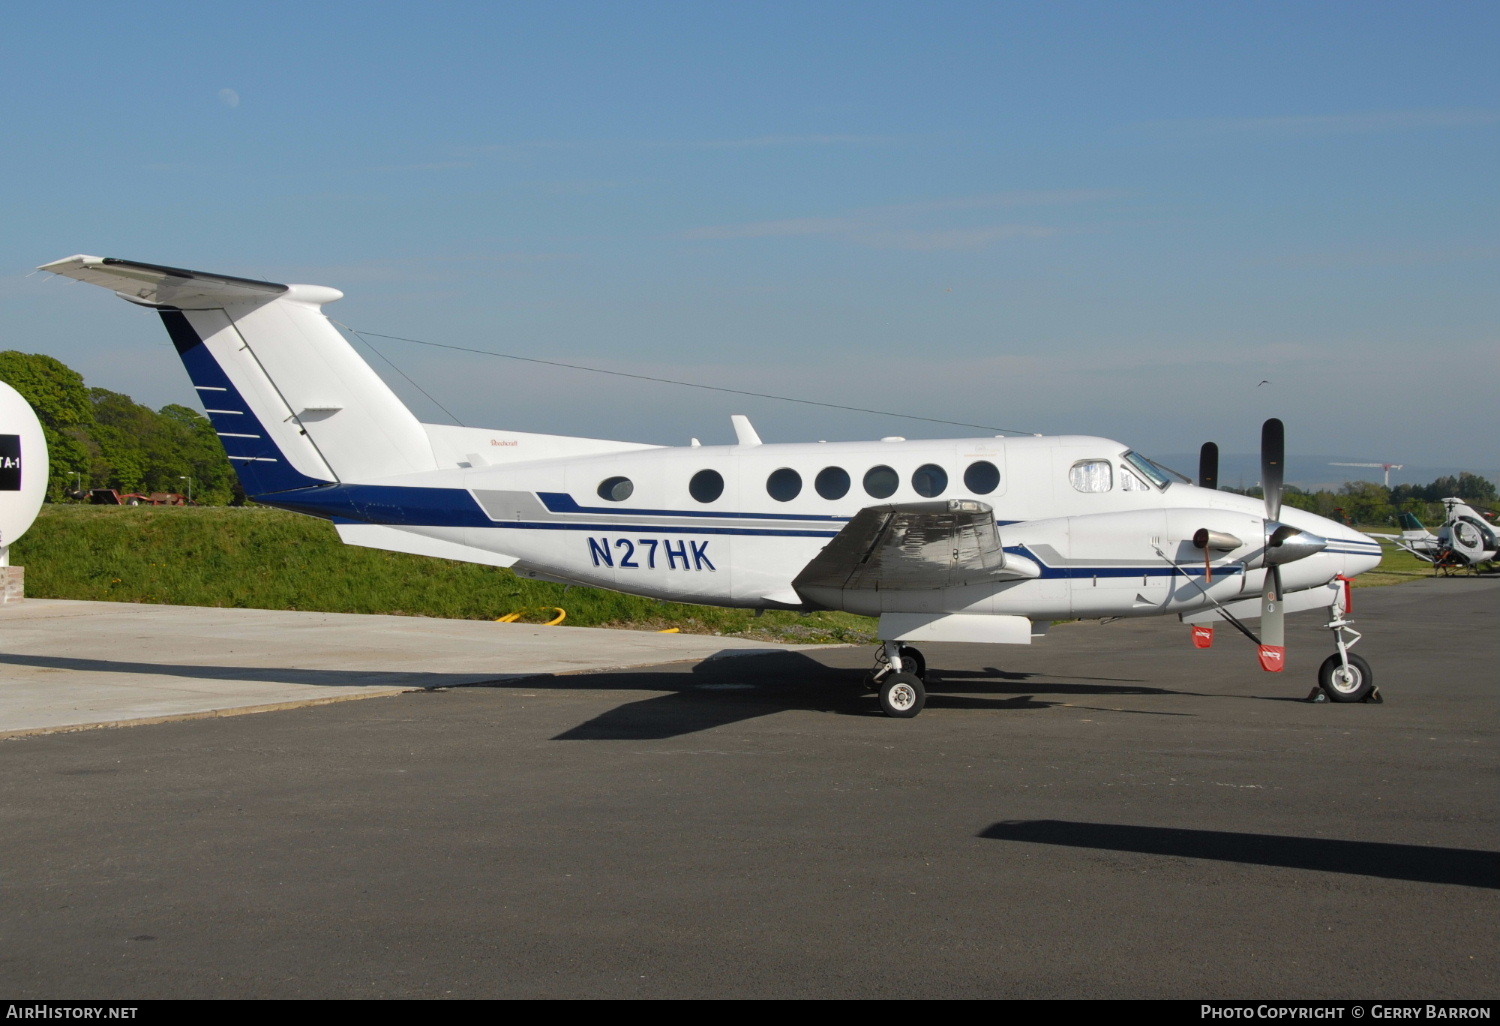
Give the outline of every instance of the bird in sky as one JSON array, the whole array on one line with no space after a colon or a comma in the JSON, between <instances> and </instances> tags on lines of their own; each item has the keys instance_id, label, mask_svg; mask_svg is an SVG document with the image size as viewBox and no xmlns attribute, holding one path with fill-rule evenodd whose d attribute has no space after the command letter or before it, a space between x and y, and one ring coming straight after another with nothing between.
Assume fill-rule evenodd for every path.
<instances>
[{"instance_id":1,"label":"bird in sky","mask_svg":"<svg viewBox=\"0 0 1500 1026\"><path fill-rule=\"evenodd\" d=\"M1263 385L1269 383L1269 379L1264 379L1256 386L1257 388Z\"/></svg>"}]
</instances>

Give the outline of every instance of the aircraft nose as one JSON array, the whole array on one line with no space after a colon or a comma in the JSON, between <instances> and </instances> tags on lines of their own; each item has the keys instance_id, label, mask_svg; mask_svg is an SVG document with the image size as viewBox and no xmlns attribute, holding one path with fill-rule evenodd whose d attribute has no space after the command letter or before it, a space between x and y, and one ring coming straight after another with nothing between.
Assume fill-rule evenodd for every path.
<instances>
[{"instance_id":1,"label":"aircraft nose","mask_svg":"<svg viewBox=\"0 0 1500 1026\"><path fill-rule=\"evenodd\" d=\"M1353 577L1373 569L1379 565L1384 555L1379 542L1362 534L1354 534L1350 536L1339 538L1330 545L1330 552L1335 550L1343 557L1344 576Z\"/></svg>"}]
</instances>

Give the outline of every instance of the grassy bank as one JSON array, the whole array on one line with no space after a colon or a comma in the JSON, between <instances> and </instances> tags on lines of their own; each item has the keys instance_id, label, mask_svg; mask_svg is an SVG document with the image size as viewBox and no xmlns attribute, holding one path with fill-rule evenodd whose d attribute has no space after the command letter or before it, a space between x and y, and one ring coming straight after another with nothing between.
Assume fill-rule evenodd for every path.
<instances>
[{"instance_id":1,"label":"grassy bank","mask_svg":"<svg viewBox=\"0 0 1500 1026\"><path fill-rule=\"evenodd\" d=\"M1391 585L1418 578L1433 576L1435 572L1432 564L1419 559L1415 555L1382 542L1384 553L1382 561L1378 567L1357 577L1354 582L1355 587L1365 587ZM1394 534L1397 529L1388 526L1358 527L1357 530L1368 530Z\"/></svg>"},{"instance_id":2,"label":"grassy bank","mask_svg":"<svg viewBox=\"0 0 1500 1026\"><path fill-rule=\"evenodd\" d=\"M566 624L736 635L788 641L865 643L874 640L875 621L849 614L769 612L757 617L752 611L663 602L596 589L555 585L521 579L508 570L342 545L330 523L265 507L122 507L47 505L30 531L12 548L12 562L26 567L26 593L35 597L209 606L409 615L492 620L513 612L538 623L553 616L552 606L567 610ZM1432 574L1431 567L1407 553L1389 550L1381 567L1356 579L1359 585L1391 584Z\"/></svg>"},{"instance_id":3,"label":"grassy bank","mask_svg":"<svg viewBox=\"0 0 1500 1026\"><path fill-rule=\"evenodd\" d=\"M539 622L552 617L551 606L567 610L567 625L621 627L745 636L797 642L866 642L874 639L874 620L843 613L800 614L770 610L757 618L753 611L664 602L597 589L556 585L521 579L508 570L343 545L330 523L265 507L123 507L47 505L30 531L11 550L12 563L26 566L26 592L33 597L191 605L406 615L492 620L519 611L525 620Z\"/></svg>"}]
</instances>

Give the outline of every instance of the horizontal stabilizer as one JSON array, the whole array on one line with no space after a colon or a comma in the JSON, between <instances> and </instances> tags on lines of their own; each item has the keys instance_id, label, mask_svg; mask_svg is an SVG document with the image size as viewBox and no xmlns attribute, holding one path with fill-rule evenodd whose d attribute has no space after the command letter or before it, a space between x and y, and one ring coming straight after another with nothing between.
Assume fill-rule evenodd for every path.
<instances>
[{"instance_id":1,"label":"horizontal stabilizer","mask_svg":"<svg viewBox=\"0 0 1500 1026\"><path fill-rule=\"evenodd\" d=\"M105 257L77 255L42 266L40 269L114 290L124 298L151 305L166 305L186 310L219 307L229 303L268 301L289 291L287 285Z\"/></svg>"}]
</instances>

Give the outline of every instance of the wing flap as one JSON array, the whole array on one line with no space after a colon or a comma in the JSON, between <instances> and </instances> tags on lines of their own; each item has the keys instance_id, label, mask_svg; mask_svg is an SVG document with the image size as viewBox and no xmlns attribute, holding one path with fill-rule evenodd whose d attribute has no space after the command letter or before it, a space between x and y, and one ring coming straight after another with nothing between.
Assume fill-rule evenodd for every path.
<instances>
[{"instance_id":1,"label":"wing flap","mask_svg":"<svg viewBox=\"0 0 1500 1026\"><path fill-rule=\"evenodd\" d=\"M1003 552L991 506L970 499L872 506L860 511L798 575L793 584L799 593L812 589L861 590L930 590L1010 579L1039 577L1040 569L1028 560Z\"/></svg>"}]
</instances>

